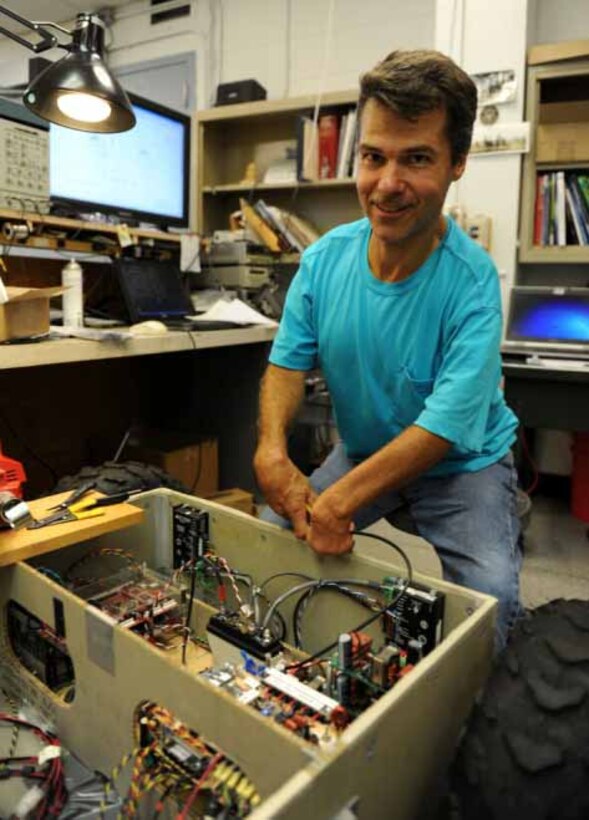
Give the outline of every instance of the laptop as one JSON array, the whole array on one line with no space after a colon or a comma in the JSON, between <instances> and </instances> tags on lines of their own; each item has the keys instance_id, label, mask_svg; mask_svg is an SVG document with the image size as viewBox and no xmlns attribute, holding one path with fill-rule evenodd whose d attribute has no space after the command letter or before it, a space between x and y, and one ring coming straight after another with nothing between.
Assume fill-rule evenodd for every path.
<instances>
[{"instance_id":1,"label":"laptop","mask_svg":"<svg viewBox=\"0 0 589 820\"><path fill-rule=\"evenodd\" d=\"M130 321L133 324L152 319L159 320L171 329L188 330L213 330L243 327L244 325L222 320L198 320L191 301L183 285L178 266L172 262L141 259L120 258L114 261L113 265Z\"/></svg>"},{"instance_id":2,"label":"laptop","mask_svg":"<svg viewBox=\"0 0 589 820\"><path fill-rule=\"evenodd\" d=\"M537 356L550 358L589 359L589 288L547 287L514 287L511 291L505 341L502 346L502 354L519 354L523 357Z\"/></svg>"}]
</instances>

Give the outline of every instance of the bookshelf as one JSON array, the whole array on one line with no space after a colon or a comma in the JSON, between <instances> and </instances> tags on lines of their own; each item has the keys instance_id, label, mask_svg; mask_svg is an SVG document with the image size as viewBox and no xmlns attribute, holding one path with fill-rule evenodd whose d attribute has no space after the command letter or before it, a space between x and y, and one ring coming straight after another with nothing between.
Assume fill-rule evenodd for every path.
<instances>
[{"instance_id":1,"label":"bookshelf","mask_svg":"<svg viewBox=\"0 0 589 820\"><path fill-rule=\"evenodd\" d=\"M541 263L572 264L589 263L589 245L575 244L569 221L566 244L560 246L538 243L538 229L535 225L537 202L537 181L539 176L557 175L562 170L567 179L578 174L589 175L589 57L584 57L565 61L530 64L528 70L526 117L530 123L533 137L530 152L524 157L520 219L520 236L519 261L523 263ZM529 63L535 63L531 53Z\"/></svg>"},{"instance_id":2,"label":"bookshelf","mask_svg":"<svg viewBox=\"0 0 589 820\"><path fill-rule=\"evenodd\" d=\"M210 235L214 230L229 228L229 215L238 210L240 197L256 199L262 197L267 204L280 207L304 217L322 232L340 223L360 218L361 212L352 178L321 179L310 182L285 181L263 182L266 169L285 159L287 149L296 149L298 124L302 115L312 116L316 100L315 95L272 101L263 101L218 107L199 112L196 117L197 161L197 183L196 200L197 228L202 235ZM320 112L327 111L343 115L356 107L357 91L330 92L322 96ZM255 163L255 182L244 182L248 166Z\"/></svg>"}]
</instances>

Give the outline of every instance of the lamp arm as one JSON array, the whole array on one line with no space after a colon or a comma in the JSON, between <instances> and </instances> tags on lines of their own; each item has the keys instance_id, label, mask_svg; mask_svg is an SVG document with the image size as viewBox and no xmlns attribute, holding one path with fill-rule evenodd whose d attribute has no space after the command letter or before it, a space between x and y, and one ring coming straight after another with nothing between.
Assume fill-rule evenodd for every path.
<instances>
[{"instance_id":1,"label":"lamp arm","mask_svg":"<svg viewBox=\"0 0 589 820\"><path fill-rule=\"evenodd\" d=\"M21 24L26 28L35 32L42 38L39 42L33 43L0 25L0 33L29 49L35 53L39 53L55 47L59 45L56 37L44 28L44 25L32 22L4 6L0 5L0 15L4 15L12 19Z\"/></svg>"}]
</instances>

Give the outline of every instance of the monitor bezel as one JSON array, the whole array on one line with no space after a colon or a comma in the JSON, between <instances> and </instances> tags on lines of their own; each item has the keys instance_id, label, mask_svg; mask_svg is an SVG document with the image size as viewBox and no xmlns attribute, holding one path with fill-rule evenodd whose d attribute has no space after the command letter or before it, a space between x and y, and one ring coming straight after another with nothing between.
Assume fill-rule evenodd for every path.
<instances>
[{"instance_id":1,"label":"monitor bezel","mask_svg":"<svg viewBox=\"0 0 589 820\"><path fill-rule=\"evenodd\" d=\"M126 92L132 104L176 120L184 125L183 155L185 172L183 182L182 217L166 215L130 208L123 208L89 200L81 200L67 197L50 195L51 209L60 211L67 210L75 210L82 213L86 211L120 216L121 222L145 221L163 228L170 226L182 228L189 227L191 159L192 118L188 115L133 93Z\"/></svg>"},{"instance_id":2,"label":"monitor bezel","mask_svg":"<svg viewBox=\"0 0 589 820\"><path fill-rule=\"evenodd\" d=\"M123 257L113 260L113 265L129 318L132 323L153 319L162 321L182 318L192 313L192 307L189 296L184 289L178 265L170 260L139 259ZM184 305L174 310L153 310L148 313L141 312L137 303L135 293L129 288L129 275L126 271L130 268L140 269L142 265L151 267L164 272L164 277L174 277L180 291L183 295Z\"/></svg>"},{"instance_id":3,"label":"monitor bezel","mask_svg":"<svg viewBox=\"0 0 589 820\"><path fill-rule=\"evenodd\" d=\"M563 350L567 349L576 350L582 349L589 351L589 341L581 340L565 340L556 338L540 337L528 337L514 336L512 331L515 317L515 302L514 295L520 294L544 296L552 296L558 298L581 296L589 300L589 288L558 286L515 286L511 288L508 315L506 326L505 341L511 346L529 347L533 346L539 348L544 347L549 348L554 347Z\"/></svg>"}]
</instances>

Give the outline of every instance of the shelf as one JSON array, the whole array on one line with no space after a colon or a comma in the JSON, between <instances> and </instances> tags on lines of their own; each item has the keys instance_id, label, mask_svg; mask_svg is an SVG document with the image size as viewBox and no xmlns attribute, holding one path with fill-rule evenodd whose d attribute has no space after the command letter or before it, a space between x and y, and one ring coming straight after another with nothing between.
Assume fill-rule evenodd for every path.
<instances>
[{"instance_id":1,"label":"shelf","mask_svg":"<svg viewBox=\"0 0 589 820\"><path fill-rule=\"evenodd\" d=\"M532 246L520 251L519 258L520 262L524 263L573 264L589 264L589 246Z\"/></svg>"},{"instance_id":2,"label":"shelf","mask_svg":"<svg viewBox=\"0 0 589 820\"><path fill-rule=\"evenodd\" d=\"M318 95L308 95L277 100L268 100L230 105L217 107L199 112L197 116L197 122L211 122L243 118L274 116L278 114L295 114L302 110L314 109L318 101ZM358 99L358 94L357 90L324 93L319 99L320 107L355 105Z\"/></svg>"},{"instance_id":3,"label":"shelf","mask_svg":"<svg viewBox=\"0 0 589 820\"><path fill-rule=\"evenodd\" d=\"M327 179L310 182L305 181L288 183L260 183L244 185L240 183L211 186L205 186L202 190L203 194L215 195L226 193L251 193L261 191L305 189L314 190L341 188L355 188L355 180L351 178L345 179Z\"/></svg>"},{"instance_id":4,"label":"shelf","mask_svg":"<svg viewBox=\"0 0 589 820\"><path fill-rule=\"evenodd\" d=\"M13 221L20 224L29 222L34 225L46 226L55 229L59 228L77 233L83 231L98 234L109 234L116 238L118 231L118 226L106 223L81 220L10 209L0 209L0 222L9 222ZM139 239L151 239L163 242L169 242L177 244L180 242L180 235L152 229L145 229L129 227L130 236ZM27 243L14 243L22 245Z\"/></svg>"}]
</instances>

